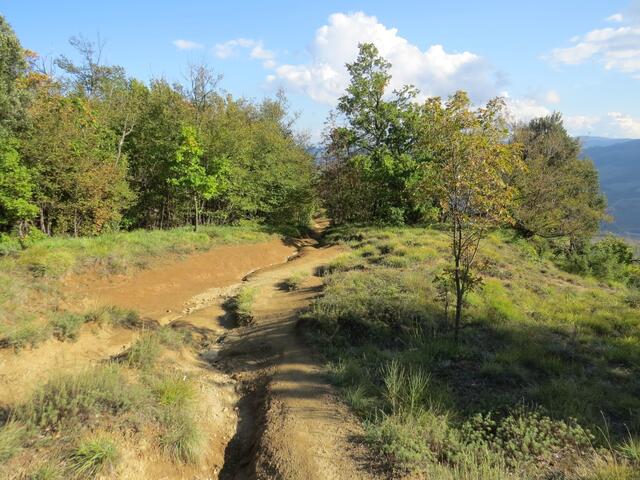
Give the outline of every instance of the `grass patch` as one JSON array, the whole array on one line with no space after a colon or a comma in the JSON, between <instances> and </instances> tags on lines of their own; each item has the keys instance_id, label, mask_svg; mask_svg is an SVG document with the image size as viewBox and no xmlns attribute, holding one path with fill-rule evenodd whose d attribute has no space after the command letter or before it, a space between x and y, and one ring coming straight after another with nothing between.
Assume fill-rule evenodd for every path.
<instances>
[{"instance_id":1,"label":"grass patch","mask_svg":"<svg viewBox=\"0 0 640 480\"><path fill-rule=\"evenodd\" d=\"M0 325L0 348L12 348L17 351L29 346L33 347L50 337L52 332L51 325L47 324L42 324L31 318L18 321L15 325Z\"/></svg>"},{"instance_id":2,"label":"grass patch","mask_svg":"<svg viewBox=\"0 0 640 480\"><path fill-rule=\"evenodd\" d=\"M126 360L129 365L136 368L147 369L153 367L161 352L161 342L159 336L154 333L156 332L146 331L136 340L127 353Z\"/></svg>"},{"instance_id":3,"label":"grass patch","mask_svg":"<svg viewBox=\"0 0 640 480\"><path fill-rule=\"evenodd\" d=\"M138 230L127 232L113 232L94 237L66 238L59 237L45 238L38 241L25 250L14 254L17 258L18 265L25 268L37 276L56 277L67 273L72 270L98 267L106 273L121 273L131 269L144 267L155 257L167 254L186 254L220 245L266 241L275 237L267 228L255 223L247 222L237 226L203 226L197 233L188 227L165 230Z\"/></svg>"},{"instance_id":4,"label":"grass patch","mask_svg":"<svg viewBox=\"0 0 640 480\"><path fill-rule=\"evenodd\" d=\"M45 463L37 467L31 472L26 475L27 480L60 480L65 478L65 473L62 467L57 463L52 462L48 463Z\"/></svg>"},{"instance_id":5,"label":"grass patch","mask_svg":"<svg viewBox=\"0 0 640 480\"><path fill-rule=\"evenodd\" d=\"M87 321L87 317L80 315L66 312L64 313L59 313L55 314L51 322L54 336L62 341L67 340L77 340L81 326Z\"/></svg>"},{"instance_id":6,"label":"grass patch","mask_svg":"<svg viewBox=\"0 0 640 480\"><path fill-rule=\"evenodd\" d=\"M152 383L152 389L160 405L167 407L181 409L189 406L196 396L196 391L191 381L186 376L173 374L161 377Z\"/></svg>"},{"instance_id":7,"label":"grass patch","mask_svg":"<svg viewBox=\"0 0 640 480\"><path fill-rule=\"evenodd\" d=\"M252 287L248 287L244 286L234 297L232 297L226 302L226 306L233 317L240 325L248 325L252 323L254 318L252 311L253 303L258 293L256 288Z\"/></svg>"},{"instance_id":8,"label":"grass patch","mask_svg":"<svg viewBox=\"0 0 640 480\"><path fill-rule=\"evenodd\" d=\"M70 465L70 470L77 478L93 478L106 469L114 466L118 460L119 454L117 447L113 440L106 437L98 437L100 438L89 439L81 442L70 455L69 461Z\"/></svg>"},{"instance_id":9,"label":"grass patch","mask_svg":"<svg viewBox=\"0 0 640 480\"><path fill-rule=\"evenodd\" d=\"M308 278L308 274L303 272L299 272L284 280L283 285L284 289L290 291L294 291L299 289L304 281Z\"/></svg>"},{"instance_id":10,"label":"grass patch","mask_svg":"<svg viewBox=\"0 0 640 480\"><path fill-rule=\"evenodd\" d=\"M197 423L193 417L189 412L175 408L165 410L161 422L164 430L160 437L159 442L165 453L179 463L197 463L200 459L204 450L204 437Z\"/></svg>"},{"instance_id":11,"label":"grass patch","mask_svg":"<svg viewBox=\"0 0 640 480\"><path fill-rule=\"evenodd\" d=\"M0 462L5 462L22 450L24 441L28 434L26 426L15 421L11 421L0 427Z\"/></svg>"},{"instance_id":12,"label":"grass patch","mask_svg":"<svg viewBox=\"0 0 640 480\"><path fill-rule=\"evenodd\" d=\"M116 365L109 365L88 370L79 374L71 374L61 375L53 378L39 388L28 402L17 409L14 415L20 420L37 428L60 431L82 423L101 413L116 414L136 408L143 404L145 395L144 390L126 381L121 370Z\"/></svg>"},{"instance_id":13,"label":"grass patch","mask_svg":"<svg viewBox=\"0 0 640 480\"><path fill-rule=\"evenodd\" d=\"M134 311L114 306L104 306L90 311L85 314L85 321L97 323L98 325L105 326L105 325L116 326L128 328L138 328L142 325L142 321L140 318L138 313Z\"/></svg>"}]
</instances>

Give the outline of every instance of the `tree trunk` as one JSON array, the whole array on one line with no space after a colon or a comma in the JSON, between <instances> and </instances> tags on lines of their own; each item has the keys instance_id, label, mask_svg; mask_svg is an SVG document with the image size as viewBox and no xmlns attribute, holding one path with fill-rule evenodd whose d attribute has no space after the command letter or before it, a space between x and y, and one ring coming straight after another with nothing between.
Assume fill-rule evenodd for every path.
<instances>
[{"instance_id":1,"label":"tree trunk","mask_svg":"<svg viewBox=\"0 0 640 480\"><path fill-rule=\"evenodd\" d=\"M194 197L195 218L194 221L194 231L197 231L198 229L199 220L198 215L199 215L198 210L198 201L197 197Z\"/></svg>"},{"instance_id":2,"label":"tree trunk","mask_svg":"<svg viewBox=\"0 0 640 480\"><path fill-rule=\"evenodd\" d=\"M48 233L46 228L44 212L44 208L42 207L40 207L40 228L42 232L46 234Z\"/></svg>"},{"instance_id":3,"label":"tree trunk","mask_svg":"<svg viewBox=\"0 0 640 480\"><path fill-rule=\"evenodd\" d=\"M461 290L456 285L456 307L455 311L454 332L454 338L456 345L459 341L459 334L461 322L463 305L463 295ZM458 283L458 281L455 282Z\"/></svg>"}]
</instances>

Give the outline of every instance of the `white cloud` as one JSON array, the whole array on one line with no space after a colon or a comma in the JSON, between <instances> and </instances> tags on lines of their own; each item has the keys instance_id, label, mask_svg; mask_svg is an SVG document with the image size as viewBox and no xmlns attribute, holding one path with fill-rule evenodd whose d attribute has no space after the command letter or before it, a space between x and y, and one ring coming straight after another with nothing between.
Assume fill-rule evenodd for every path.
<instances>
[{"instance_id":1,"label":"white cloud","mask_svg":"<svg viewBox=\"0 0 640 480\"><path fill-rule=\"evenodd\" d=\"M174 46L175 46L180 50L190 50L199 49L203 48L203 45L199 43L193 41L182 39L177 39L172 42Z\"/></svg>"},{"instance_id":2,"label":"white cloud","mask_svg":"<svg viewBox=\"0 0 640 480\"><path fill-rule=\"evenodd\" d=\"M546 107L537 102L534 98L529 97L521 98L511 98L507 92L503 92L502 95L506 104L506 109L511 120L518 122L526 122L534 118L546 116L552 112Z\"/></svg>"},{"instance_id":3,"label":"white cloud","mask_svg":"<svg viewBox=\"0 0 640 480\"><path fill-rule=\"evenodd\" d=\"M396 28L388 28L373 17L361 12L347 14L335 13L330 16L327 24L318 29L309 51L311 58L309 62L297 64L283 64L275 67L274 76L267 78L272 82L280 82L306 94L316 101L333 105L348 85L349 76L344 63L355 61L358 51L358 43L371 42L375 44L383 57L392 64L392 88L398 88L406 84L411 84L419 88L425 96L446 96L458 89L467 90L474 101L480 102L496 94L501 81L500 76L488 62L478 55L470 52L448 53L442 45L435 44L423 51L418 47L399 35Z\"/></svg>"},{"instance_id":4,"label":"white cloud","mask_svg":"<svg viewBox=\"0 0 640 480\"><path fill-rule=\"evenodd\" d=\"M557 104L561 102L561 98L557 91L552 89L552 90L547 91L543 96L543 100L547 103L553 104Z\"/></svg>"},{"instance_id":5,"label":"white cloud","mask_svg":"<svg viewBox=\"0 0 640 480\"><path fill-rule=\"evenodd\" d=\"M623 14L619 13L617 13L610 16L605 19L606 20L610 22L620 23L624 21L624 17Z\"/></svg>"},{"instance_id":6,"label":"white cloud","mask_svg":"<svg viewBox=\"0 0 640 480\"><path fill-rule=\"evenodd\" d=\"M611 27L591 30L585 34L576 36L571 39L573 46L553 49L549 58L554 62L559 64L576 65L591 61L602 64L606 70L614 70L640 78L640 18L632 14L629 20L621 13L617 13L607 18L608 21L619 23L625 22L627 24L615 28Z\"/></svg>"},{"instance_id":7,"label":"white cloud","mask_svg":"<svg viewBox=\"0 0 640 480\"><path fill-rule=\"evenodd\" d=\"M216 44L213 49L213 52L216 57L223 59L229 58L237 55L240 49L249 50L249 54L250 58L255 59L262 60L265 68L273 68L276 66L275 57L275 52L265 49L262 41L244 38L239 38Z\"/></svg>"},{"instance_id":8,"label":"white cloud","mask_svg":"<svg viewBox=\"0 0 640 480\"><path fill-rule=\"evenodd\" d=\"M594 128L602 119L598 116L575 115L563 117L564 123L566 127L569 132L577 135L582 134L586 134L592 132Z\"/></svg>"},{"instance_id":9,"label":"white cloud","mask_svg":"<svg viewBox=\"0 0 640 480\"><path fill-rule=\"evenodd\" d=\"M620 133L625 136L636 138L640 138L640 119L633 118L629 115L623 114L619 112L609 112L608 115L609 118L617 128Z\"/></svg>"}]
</instances>

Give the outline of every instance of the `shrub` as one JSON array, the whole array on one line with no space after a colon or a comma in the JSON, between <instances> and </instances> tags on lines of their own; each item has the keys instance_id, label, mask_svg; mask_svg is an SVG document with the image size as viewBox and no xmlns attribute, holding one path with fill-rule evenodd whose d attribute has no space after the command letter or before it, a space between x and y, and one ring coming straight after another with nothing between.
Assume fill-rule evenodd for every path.
<instances>
[{"instance_id":1,"label":"shrub","mask_svg":"<svg viewBox=\"0 0 640 480\"><path fill-rule=\"evenodd\" d=\"M562 457L573 457L577 458L584 453L592 451L592 442L596 439L590 432L579 425L575 419L563 420L553 420L537 411L529 411L519 408L502 418L495 419L492 413L473 415L462 427L462 436L466 443L476 446L485 446L503 455L513 467L523 463L545 464L554 461Z\"/></svg>"},{"instance_id":2,"label":"shrub","mask_svg":"<svg viewBox=\"0 0 640 480\"><path fill-rule=\"evenodd\" d=\"M70 468L78 478L92 478L108 467L112 467L117 461L119 454L115 443L110 438L103 437L82 441L70 455Z\"/></svg>"},{"instance_id":3,"label":"shrub","mask_svg":"<svg viewBox=\"0 0 640 480\"><path fill-rule=\"evenodd\" d=\"M597 243L584 245L577 251L573 252L566 257L565 262L565 267L569 272L587 275L593 275L594 277L609 280L627 280L630 270L629 268L633 260L634 250L628 243L621 238L609 235Z\"/></svg>"}]
</instances>

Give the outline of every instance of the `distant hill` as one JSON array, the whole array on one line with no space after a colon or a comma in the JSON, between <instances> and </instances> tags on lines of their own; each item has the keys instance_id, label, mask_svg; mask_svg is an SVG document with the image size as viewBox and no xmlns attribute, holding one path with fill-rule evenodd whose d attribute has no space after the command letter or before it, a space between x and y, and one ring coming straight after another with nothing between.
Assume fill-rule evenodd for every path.
<instances>
[{"instance_id":1,"label":"distant hill","mask_svg":"<svg viewBox=\"0 0 640 480\"><path fill-rule=\"evenodd\" d=\"M640 140L607 139L596 137L587 137L588 141L583 141L583 152L584 156L592 159L599 172L601 185L608 199L610 213L614 216L614 223L604 225L604 229L623 235L640 239Z\"/></svg>"},{"instance_id":2,"label":"distant hill","mask_svg":"<svg viewBox=\"0 0 640 480\"><path fill-rule=\"evenodd\" d=\"M577 138L581 141L583 149L588 149L594 147L606 147L625 142L629 141L634 139L624 138L613 138L593 136L581 136Z\"/></svg>"}]
</instances>

